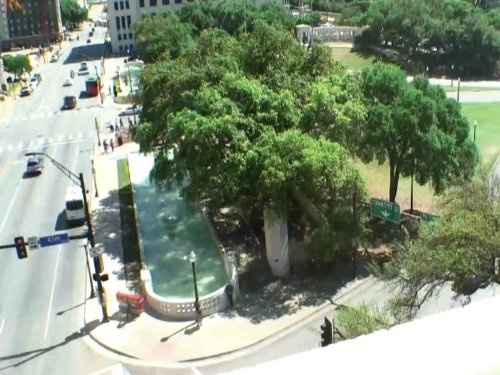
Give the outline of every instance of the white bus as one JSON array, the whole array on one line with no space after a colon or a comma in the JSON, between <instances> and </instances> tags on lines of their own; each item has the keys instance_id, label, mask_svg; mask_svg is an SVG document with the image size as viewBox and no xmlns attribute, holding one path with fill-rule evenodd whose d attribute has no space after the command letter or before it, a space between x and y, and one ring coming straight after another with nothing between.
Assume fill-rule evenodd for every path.
<instances>
[{"instance_id":1,"label":"white bus","mask_svg":"<svg viewBox=\"0 0 500 375\"><path fill-rule=\"evenodd\" d=\"M85 219L85 214L83 197L82 192L80 187L73 186L68 188L66 192L65 203L65 208L66 218L69 224L74 224L78 223L80 225L84 223Z\"/></svg>"}]
</instances>

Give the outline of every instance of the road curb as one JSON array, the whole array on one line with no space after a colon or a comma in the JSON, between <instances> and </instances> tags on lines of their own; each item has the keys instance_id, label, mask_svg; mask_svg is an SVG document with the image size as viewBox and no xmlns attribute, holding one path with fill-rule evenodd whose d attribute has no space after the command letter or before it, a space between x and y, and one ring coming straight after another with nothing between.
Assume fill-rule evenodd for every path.
<instances>
[{"instance_id":1,"label":"road curb","mask_svg":"<svg viewBox=\"0 0 500 375\"><path fill-rule=\"evenodd\" d=\"M167 363L143 359L111 347L95 336L92 332L87 330L86 315L87 302L85 305L84 315L85 323L85 330L89 338L102 349L106 350L107 354L126 364L145 367L172 368L189 368L195 366L201 367L218 363L222 363L250 353L267 346L284 336L308 324L313 320L324 314L329 309L340 303L342 299L346 298L348 294L353 294L365 289L376 281L375 277L370 276L359 281L355 284L341 292L331 300L326 302L300 319L252 343L227 351L207 356L194 358L186 360ZM94 346L87 342L90 347L94 349Z\"/></svg>"}]
</instances>

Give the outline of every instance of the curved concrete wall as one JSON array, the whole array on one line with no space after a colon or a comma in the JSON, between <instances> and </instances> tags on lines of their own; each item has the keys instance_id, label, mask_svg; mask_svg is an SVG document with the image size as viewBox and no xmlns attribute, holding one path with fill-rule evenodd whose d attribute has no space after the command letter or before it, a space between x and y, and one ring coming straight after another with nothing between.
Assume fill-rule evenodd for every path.
<instances>
[{"instance_id":1,"label":"curved concrete wall","mask_svg":"<svg viewBox=\"0 0 500 375\"><path fill-rule=\"evenodd\" d=\"M194 299L169 298L158 295L153 288L150 271L146 267L145 257L143 245L143 241L138 220L136 214L136 227L138 235L143 268L141 271L141 280L147 306L163 317L170 320L194 320L197 318L195 308ZM226 284L217 290L207 295L199 295L199 301L202 312L202 316L208 316L215 313L223 311L229 308L231 304L228 296L226 293ZM233 302L236 301L239 294L239 285L236 259L234 253L225 251L219 243L220 254L224 259L224 263L229 282L233 288ZM206 222L210 226L212 235L217 243L219 242L208 220L205 215ZM134 199L134 211L137 212L137 206ZM135 190L132 183L132 192L135 197ZM206 215L205 210L201 211Z\"/></svg>"}]
</instances>

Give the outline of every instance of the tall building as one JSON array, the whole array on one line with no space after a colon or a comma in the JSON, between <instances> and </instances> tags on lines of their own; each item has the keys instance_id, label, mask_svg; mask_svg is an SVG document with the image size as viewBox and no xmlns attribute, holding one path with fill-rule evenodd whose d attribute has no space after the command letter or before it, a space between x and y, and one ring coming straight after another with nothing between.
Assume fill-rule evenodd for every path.
<instances>
[{"instance_id":1,"label":"tall building","mask_svg":"<svg viewBox=\"0 0 500 375\"><path fill-rule=\"evenodd\" d=\"M63 36L63 30L60 11L59 0L0 0L0 38L3 50L22 46L27 47L44 45L61 40Z\"/></svg>"},{"instance_id":2,"label":"tall building","mask_svg":"<svg viewBox=\"0 0 500 375\"><path fill-rule=\"evenodd\" d=\"M135 38L133 33L132 24L143 14L155 13L168 10L172 11L176 11L187 5L195 2L197 0L107 0L109 35L112 53L124 54L133 51L135 46ZM277 0L249 0L254 2L258 5L269 2L274 2Z\"/></svg>"}]
</instances>

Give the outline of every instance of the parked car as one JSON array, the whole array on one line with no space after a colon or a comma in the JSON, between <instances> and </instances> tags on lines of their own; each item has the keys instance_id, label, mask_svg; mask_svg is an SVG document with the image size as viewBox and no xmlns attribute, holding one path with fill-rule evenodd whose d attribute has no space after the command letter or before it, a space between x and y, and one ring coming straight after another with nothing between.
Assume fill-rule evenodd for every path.
<instances>
[{"instance_id":1,"label":"parked car","mask_svg":"<svg viewBox=\"0 0 500 375\"><path fill-rule=\"evenodd\" d=\"M64 98L63 105L62 109L64 110L68 109L72 109L76 107L77 100L75 96L65 96Z\"/></svg>"},{"instance_id":2,"label":"parked car","mask_svg":"<svg viewBox=\"0 0 500 375\"><path fill-rule=\"evenodd\" d=\"M87 44L90 44L91 43L91 39L89 39L91 38L87 39Z\"/></svg>"},{"instance_id":3,"label":"parked car","mask_svg":"<svg viewBox=\"0 0 500 375\"><path fill-rule=\"evenodd\" d=\"M56 62L57 62L59 58L58 54L53 54L50 59L50 61L51 63Z\"/></svg>"},{"instance_id":4,"label":"parked car","mask_svg":"<svg viewBox=\"0 0 500 375\"><path fill-rule=\"evenodd\" d=\"M41 82L42 81L42 77L40 73L35 73L34 72L33 77L37 78L38 82Z\"/></svg>"},{"instance_id":5,"label":"parked car","mask_svg":"<svg viewBox=\"0 0 500 375\"><path fill-rule=\"evenodd\" d=\"M66 79L65 79L63 83L63 87L72 86L73 84L73 80L70 78Z\"/></svg>"},{"instance_id":6,"label":"parked car","mask_svg":"<svg viewBox=\"0 0 500 375\"><path fill-rule=\"evenodd\" d=\"M31 95L32 91L33 93L33 88L29 86L25 86L21 88L20 92L20 96L22 97Z\"/></svg>"},{"instance_id":7,"label":"parked car","mask_svg":"<svg viewBox=\"0 0 500 375\"><path fill-rule=\"evenodd\" d=\"M26 167L26 173L28 176L37 175L41 174L43 170L44 166L44 159L41 157L37 156L33 156L28 159Z\"/></svg>"},{"instance_id":8,"label":"parked car","mask_svg":"<svg viewBox=\"0 0 500 375\"><path fill-rule=\"evenodd\" d=\"M139 114L142 108L140 105L134 105L128 107L124 110L119 113L119 116L130 116L135 114Z\"/></svg>"},{"instance_id":9,"label":"parked car","mask_svg":"<svg viewBox=\"0 0 500 375\"><path fill-rule=\"evenodd\" d=\"M35 77L31 77L29 82L29 86L33 88L34 89L38 86L39 82L37 78Z\"/></svg>"}]
</instances>

